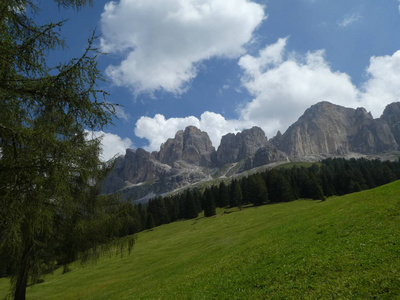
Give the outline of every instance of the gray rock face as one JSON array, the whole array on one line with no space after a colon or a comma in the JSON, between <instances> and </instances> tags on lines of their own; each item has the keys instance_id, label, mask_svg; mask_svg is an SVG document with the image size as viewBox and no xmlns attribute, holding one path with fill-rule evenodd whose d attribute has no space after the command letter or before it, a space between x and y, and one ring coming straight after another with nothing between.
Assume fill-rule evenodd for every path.
<instances>
[{"instance_id":1,"label":"gray rock face","mask_svg":"<svg viewBox=\"0 0 400 300\"><path fill-rule=\"evenodd\" d=\"M160 146L160 151L151 153L141 149L134 150L128 149L124 157L118 158L114 169L104 182L103 193L112 193L119 191L125 199L146 199L169 192L213 177L226 177L258 167L278 162L284 162L301 159L312 160L322 157L351 155L355 154L377 154L392 151L400 151L400 102L388 105L380 119L375 119L363 108L352 109L343 107L326 102L321 102L312 106L283 134L279 133L272 139L268 141L262 128L255 127L236 134L231 133L223 136L216 152L207 134L192 126L177 132L174 138L168 140Z\"/></svg>"},{"instance_id":2,"label":"gray rock face","mask_svg":"<svg viewBox=\"0 0 400 300\"><path fill-rule=\"evenodd\" d=\"M130 186L144 182L155 180L166 175L171 172L171 167L158 161L148 152L140 148L136 150L127 149L125 157L119 157L111 174L108 176L103 184L103 193L111 193L127 186Z\"/></svg>"},{"instance_id":3,"label":"gray rock face","mask_svg":"<svg viewBox=\"0 0 400 300\"><path fill-rule=\"evenodd\" d=\"M334 154L343 154L349 152L349 147L347 139L347 132L346 128L351 128L350 120L352 116L352 109L337 106L327 102L321 102L311 107L301 116L297 122L290 126L277 143L278 148L292 157L298 157L321 153Z\"/></svg>"},{"instance_id":4,"label":"gray rock face","mask_svg":"<svg viewBox=\"0 0 400 300\"><path fill-rule=\"evenodd\" d=\"M344 155L350 152L355 152L365 154L369 154L389 151L398 150L398 146L388 122L384 119L373 119L371 115L363 108L352 109L343 107L326 102L320 102L307 109L305 113L281 136L275 137L272 141L280 150L295 158L321 154L332 155Z\"/></svg>"},{"instance_id":5,"label":"gray rock face","mask_svg":"<svg viewBox=\"0 0 400 300\"><path fill-rule=\"evenodd\" d=\"M208 168L213 167L213 156L215 156L215 150L211 142L207 133L201 131L195 127L189 126L183 131L178 131L173 139L169 139L160 147L160 151L151 153L139 148L138 150L127 149L125 156L118 159L113 171L106 179L103 185L103 193L112 193L122 189L125 197L141 198L149 194L153 194L158 195L192 183L200 181L208 176Z\"/></svg>"},{"instance_id":6,"label":"gray rock face","mask_svg":"<svg viewBox=\"0 0 400 300\"><path fill-rule=\"evenodd\" d=\"M201 131L197 128L193 126L189 126L183 132L182 130L177 132L174 139L168 139L165 143L161 145L160 150L156 155L158 160L161 162L172 166L176 161L181 160L194 165L207 167L212 166L212 156L215 150L207 133Z\"/></svg>"},{"instance_id":7,"label":"gray rock face","mask_svg":"<svg viewBox=\"0 0 400 300\"><path fill-rule=\"evenodd\" d=\"M261 128L257 127L252 128L247 130L244 130L240 133L234 134L230 133L222 137L220 146L218 148L216 156L217 156L217 164L222 165L239 161L249 156L254 155L258 149L268 146L268 142L264 132Z\"/></svg>"},{"instance_id":8,"label":"gray rock face","mask_svg":"<svg viewBox=\"0 0 400 300\"><path fill-rule=\"evenodd\" d=\"M389 104L385 109L380 119L384 122L386 122L390 129L398 145L400 145L400 102L396 102L396 103Z\"/></svg>"},{"instance_id":9,"label":"gray rock face","mask_svg":"<svg viewBox=\"0 0 400 300\"><path fill-rule=\"evenodd\" d=\"M280 151L276 148L272 146L266 146L268 147L261 148L256 152L253 159L252 158L252 163L251 168L257 167L271 163L276 162L289 162L290 160L288 156L284 153Z\"/></svg>"}]
</instances>

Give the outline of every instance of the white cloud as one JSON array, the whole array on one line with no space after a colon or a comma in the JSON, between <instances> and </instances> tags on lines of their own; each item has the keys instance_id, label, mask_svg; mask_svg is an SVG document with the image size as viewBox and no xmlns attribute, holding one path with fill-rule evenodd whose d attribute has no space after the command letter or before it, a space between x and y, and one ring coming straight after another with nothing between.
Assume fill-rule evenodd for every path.
<instances>
[{"instance_id":1,"label":"white cloud","mask_svg":"<svg viewBox=\"0 0 400 300\"><path fill-rule=\"evenodd\" d=\"M184 129L186 127L190 125L194 126L199 127L199 120L192 116L184 118L174 118L166 119L162 114L156 114L154 118L146 117L142 117L136 122L135 131L136 136L147 139L149 142L149 146L144 149L151 151L155 151L159 150L160 145L165 142L169 138L173 138L178 130Z\"/></svg>"},{"instance_id":2,"label":"white cloud","mask_svg":"<svg viewBox=\"0 0 400 300\"><path fill-rule=\"evenodd\" d=\"M347 15L340 21L338 21L338 25L343 28L348 26L358 21L362 18L360 14L358 13L354 13L352 14Z\"/></svg>"},{"instance_id":3,"label":"white cloud","mask_svg":"<svg viewBox=\"0 0 400 300\"><path fill-rule=\"evenodd\" d=\"M393 102L400 101L400 50L389 56L371 57L369 66L367 69L368 79L362 88L362 93L360 97L360 102L367 108L373 111L375 116L379 117L383 111L386 105Z\"/></svg>"},{"instance_id":4,"label":"white cloud","mask_svg":"<svg viewBox=\"0 0 400 300\"><path fill-rule=\"evenodd\" d=\"M303 56L296 54L286 55L285 50L287 39L280 39L277 43L269 46L259 52L259 56L255 57L247 55L240 59L239 64L244 71L243 84L255 98L241 110L241 120L251 120L263 129L269 137L276 134L277 130L286 130L288 126L295 122L305 109L319 101L329 101L348 106L356 101L358 92L351 82L350 77L343 73L332 71L325 60L323 51L310 52Z\"/></svg>"},{"instance_id":5,"label":"white cloud","mask_svg":"<svg viewBox=\"0 0 400 300\"><path fill-rule=\"evenodd\" d=\"M219 114L211 112L204 112L199 119L193 116L191 116L184 118L171 118L167 119L162 115L158 114L153 117L155 118L145 117L141 117L137 122L135 128L135 134L139 137L147 139L149 141L149 145L145 149L149 151L158 151L161 144L165 142L169 138L173 138L178 130L182 130L190 125L195 126L203 131L207 132L212 142L213 146L217 148L219 146L221 137L228 133L242 131L243 129L251 127L252 124L243 122L239 120L227 120Z\"/></svg>"},{"instance_id":6,"label":"white cloud","mask_svg":"<svg viewBox=\"0 0 400 300\"><path fill-rule=\"evenodd\" d=\"M133 142L128 138L122 138L116 134L106 133L102 131L95 131L91 132L87 131L88 133L88 138L101 138L102 148L102 153L100 157L103 161L107 161L115 156L124 155L127 148L133 148Z\"/></svg>"},{"instance_id":7,"label":"white cloud","mask_svg":"<svg viewBox=\"0 0 400 300\"><path fill-rule=\"evenodd\" d=\"M194 125L209 134L214 146L218 147L221 137L230 132L234 133L253 126L260 126L269 138L273 137L279 129L283 132L302 115L307 108L320 101L327 101L347 107L363 107L372 113L374 117L380 117L386 105L396 101L400 101L400 50L391 55L371 58L370 64L366 70L368 76L364 84L358 88L351 82L351 78L345 73L332 70L325 58L325 54L323 50L312 52L302 55L295 53L289 53L285 50L288 39L284 38L261 50L257 56L244 55L238 62L244 72L242 79L243 85L254 98L248 103L238 109L239 118L235 120L227 120L219 114L208 112L203 113L199 119L195 117L165 119L163 115L157 115L153 118L143 117L136 123L135 133L140 137L148 139L150 144L147 150L158 150L161 143L174 136L177 130L183 129L189 125Z\"/></svg>"},{"instance_id":8,"label":"white cloud","mask_svg":"<svg viewBox=\"0 0 400 300\"><path fill-rule=\"evenodd\" d=\"M253 31L257 28L265 17L262 6L247 0L156 0L149 1L137 0L122 0L117 3L113 1L106 4L101 18L102 36L102 46L104 51L121 55L123 59L119 65L109 66L106 72L117 85L130 87L135 93L152 92L162 89L169 92L180 94L184 92L187 85L197 74L197 65L203 61L212 57L237 57L243 54L244 45L251 40Z\"/></svg>"},{"instance_id":9,"label":"white cloud","mask_svg":"<svg viewBox=\"0 0 400 300\"><path fill-rule=\"evenodd\" d=\"M303 56L297 54L285 55L285 48L287 40L280 39L277 43L261 50L258 57L243 56L238 63L244 69L243 83L249 92L254 95L254 99L241 110L241 117L243 121L251 120L263 129L269 137L274 135L277 130L285 131L309 106L321 101L327 101L347 107L363 107L372 113L374 117L380 117L385 107L390 103L400 100L400 51L395 52L392 56L371 57L369 66L366 70L368 77L365 83L359 88L353 85L350 78L347 74L332 70L325 59L323 51L310 52ZM272 49L276 50L272 56Z\"/></svg>"}]
</instances>

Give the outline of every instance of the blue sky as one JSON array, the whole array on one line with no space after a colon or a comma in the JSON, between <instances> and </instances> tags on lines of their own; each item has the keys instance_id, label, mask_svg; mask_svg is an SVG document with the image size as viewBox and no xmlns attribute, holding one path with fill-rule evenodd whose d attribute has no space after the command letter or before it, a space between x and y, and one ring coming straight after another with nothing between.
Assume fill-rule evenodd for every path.
<instances>
[{"instance_id":1,"label":"blue sky","mask_svg":"<svg viewBox=\"0 0 400 300\"><path fill-rule=\"evenodd\" d=\"M59 9L48 1L41 1L38 22L44 22L70 19L59 33L65 37L68 48L51 55L55 61L65 60L81 54L91 33L95 28L100 37L98 44L108 55L99 58L99 65L108 82L101 86L110 93L109 100L124 106L119 112L120 118L103 133L105 159L116 153L123 154L126 148L142 147L149 151L158 150L161 143L188 125L194 125L209 133L215 147L219 144L220 137L229 132L236 132L259 125L270 139L279 129L282 133L311 105L324 100L348 107L364 107L378 118L387 104L400 100L400 1L396 0L271 0L265 1L227 0L134 0L110 1L96 0L93 6L78 11Z\"/></svg>"}]
</instances>

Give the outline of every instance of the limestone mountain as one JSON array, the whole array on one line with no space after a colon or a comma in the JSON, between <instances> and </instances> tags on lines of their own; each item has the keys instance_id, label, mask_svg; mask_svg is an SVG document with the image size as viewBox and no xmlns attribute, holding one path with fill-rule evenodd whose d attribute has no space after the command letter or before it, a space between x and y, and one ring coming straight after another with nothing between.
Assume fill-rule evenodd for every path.
<instances>
[{"instance_id":1,"label":"limestone mountain","mask_svg":"<svg viewBox=\"0 0 400 300\"><path fill-rule=\"evenodd\" d=\"M264 168L293 160L317 160L323 157L379 154L389 152L400 151L400 102L388 105L380 118L375 119L363 108L347 108L327 102L320 102L307 109L303 115L282 134L279 133L269 141L260 127L254 127L235 134L230 133L222 137L220 145L217 150L213 146L207 133L193 126L177 132L174 138L169 139L161 145L160 150L150 153L142 149L128 149L125 155L118 158L113 170L106 179L103 185L103 193L109 193L120 192L125 199L145 201L152 197L166 194L174 190L187 187L193 184L234 176L258 167Z\"/></svg>"},{"instance_id":2,"label":"limestone mountain","mask_svg":"<svg viewBox=\"0 0 400 300\"><path fill-rule=\"evenodd\" d=\"M165 143L161 145L159 152L154 152L155 158L162 163L173 166L176 161L181 161L198 166L208 167L213 165L212 161L215 150L207 133L201 131L197 128L193 126L188 126L184 131L182 130L178 131L173 139L168 139Z\"/></svg>"},{"instance_id":3,"label":"limestone mountain","mask_svg":"<svg viewBox=\"0 0 400 300\"><path fill-rule=\"evenodd\" d=\"M125 155L118 158L113 170L103 183L103 193L110 193L119 192L127 199L140 199L145 200L158 195L164 194L191 184L210 180L221 177L226 177L259 166L273 162L282 161L290 161L287 157L268 142L264 132L261 128L255 127L236 134L228 134L222 138L221 144L216 152L208 135L192 125L183 130L178 131L174 138L170 138L160 146L160 151L150 153L142 149L128 149Z\"/></svg>"},{"instance_id":4,"label":"limestone mountain","mask_svg":"<svg viewBox=\"0 0 400 300\"><path fill-rule=\"evenodd\" d=\"M253 155L261 148L268 146L268 141L263 130L257 126L252 128L236 134L230 133L222 137L220 146L218 148L216 156L217 156L217 163L221 166L227 163L234 163Z\"/></svg>"},{"instance_id":5,"label":"limestone mountain","mask_svg":"<svg viewBox=\"0 0 400 300\"><path fill-rule=\"evenodd\" d=\"M277 136L271 141L277 148L286 153L292 158L300 158L312 156L325 155L337 155L344 156L350 153L373 154L391 151L399 151L399 145L396 140L395 136L398 136L399 122L400 117L399 110L399 103L395 103L387 107L381 118L377 119L373 119L372 115L363 108L352 109L344 107L327 102L320 102L310 107L295 123L291 125L283 135Z\"/></svg>"}]
</instances>

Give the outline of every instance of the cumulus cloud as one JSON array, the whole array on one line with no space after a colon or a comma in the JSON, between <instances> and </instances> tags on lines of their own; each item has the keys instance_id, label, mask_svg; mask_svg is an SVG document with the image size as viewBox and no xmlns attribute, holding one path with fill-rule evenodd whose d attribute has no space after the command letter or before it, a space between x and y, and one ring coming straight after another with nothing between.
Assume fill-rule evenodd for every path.
<instances>
[{"instance_id":1,"label":"cumulus cloud","mask_svg":"<svg viewBox=\"0 0 400 300\"><path fill-rule=\"evenodd\" d=\"M128 138L122 138L116 134L106 133L102 131L95 131L91 132L87 131L88 135L88 138L101 138L102 148L102 153L100 157L103 161L107 161L115 156L124 155L127 148L133 148L133 142Z\"/></svg>"},{"instance_id":2,"label":"cumulus cloud","mask_svg":"<svg viewBox=\"0 0 400 300\"><path fill-rule=\"evenodd\" d=\"M366 70L368 76L363 86L357 87L351 82L351 78L347 74L337 71L333 71L326 60L324 51L309 52L305 55L293 54L287 54L285 50L287 39L282 39L260 51L259 56L255 57L246 55L240 59L239 64L244 69L243 84L255 98L241 110L241 117L242 121L251 120L261 127L271 137L278 129L284 131L310 106L320 101L328 101L340 105L353 108L364 107L376 117L380 117L387 104L400 100L400 89L398 83L400 79L400 50L391 55L370 58L370 64Z\"/></svg>"},{"instance_id":3,"label":"cumulus cloud","mask_svg":"<svg viewBox=\"0 0 400 300\"><path fill-rule=\"evenodd\" d=\"M365 69L367 76L363 85L357 87L353 84L350 77L345 73L332 70L326 59L323 50L307 53L303 55L286 51L288 38L283 38L259 51L257 56L243 55L239 61L239 65L243 69L242 84L253 97L252 101L238 109L239 117L233 120L226 120L222 115L210 112L203 113L199 119L195 117L165 119L163 115L157 115L153 118L143 117L136 123L135 133L140 137L148 139L150 144L148 149L158 150L161 143L167 139L174 136L177 130L183 129L189 125L193 125L209 133L214 146L218 147L221 137L225 134L230 132L234 133L253 126L258 126L262 128L268 137L273 137L279 129L283 132L302 115L307 108L320 101L327 101L347 107L364 107L373 114L375 118L380 117L386 105L396 101L400 101L400 50L391 55L376 57L371 57L369 66Z\"/></svg>"},{"instance_id":4,"label":"cumulus cloud","mask_svg":"<svg viewBox=\"0 0 400 300\"><path fill-rule=\"evenodd\" d=\"M174 118L166 119L162 114L156 114L154 118L146 117L142 117L136 122L135 131L136 136L147 139L149 142L149 146L144 148L150 151L155 151L159 150L160 145L165 142L169 138L173 138L178 130L184 129L186 127L190 125L194 126L199 127L199 120L195 117L192 116L184 118Z\"/></svg>"},{"instance_id":5,"label":"cumulus cloud","mask_svg":"<svg viewBox=\"0 0 400 300\"><path fill-rule=\"evenodd\" d=\"M189 82L196 77L198 64L212 57L237 57L243 54L245 44L251 40L253 31L257 28L265 17L263 6L247 0L156 0L149 1L135 0L122 0L117 3L113 1L106 4L101 19L102 36L101 43L104 51L121 55L123 59L119 65L109 66L106 71L116 85L129 87L136 93L151 93L159 89L178 94L183 93Z\"/></svg>"},{"instance_id":6,"label":"cumulus cloud","mask_svg":"<svg viewBox=\"0 0 400 300\"><path fill-rule=\"evenodd\" d=\"M349 76L344 73L332 71L325 59L325 54L322 50L301 55L291 53L287 54L285 50L287 39L279 39L277 43L271 45L260 51L258 56L254 57L249 55L243 56L239 61L239 65L244 70L243 84L255 98L241 110L241 117L244 121L251 120L263 129L268 136L276 135L277 130L284 130L298 118L305 109L319 101L329 101L339 104L349 106L356 102L358 92L356 87L352 84Z\"/></svg>"},{"instance_id":7,"label":"cumulus cloud","mask_svg":"<svg viewBox=\"0 0 400 300\"><path fill-rule=\"evenodd\" d=\"M211 112L205 112L201 115L200 119L193 116L191 116L184 118L171 118L167 119L159 113L152 118L148 117L141 117L137 122L135 128L135 134L139 137L147 139L149 141L149 145L145 148L149 151L158 151L161 144L165 142L169 138L173 138L178 130L182 130L190 125L195 126L201 130L208 133L214 147L218 147L222 136L228 133L235 133L251 126L252 124L238 120L226 120L222 115Z\"/></svg>"},{"instance_id":8,"label":"cumulus cloud","mask_svg":"<svg viewBox=\"0 0 400 300\"><path fill-rule=\"evenodd\" d=\"M370 64L366 71L367 71L368 79L362 87L362 93L360 97L360 101L364 106L373 111L375 116L379 117L383 111L386 105L393 102L400 101L400 89L399 85L400 79L400 50L391 55L377 57L373 56L370 60Z\"/></svg>"}]
</instances>

